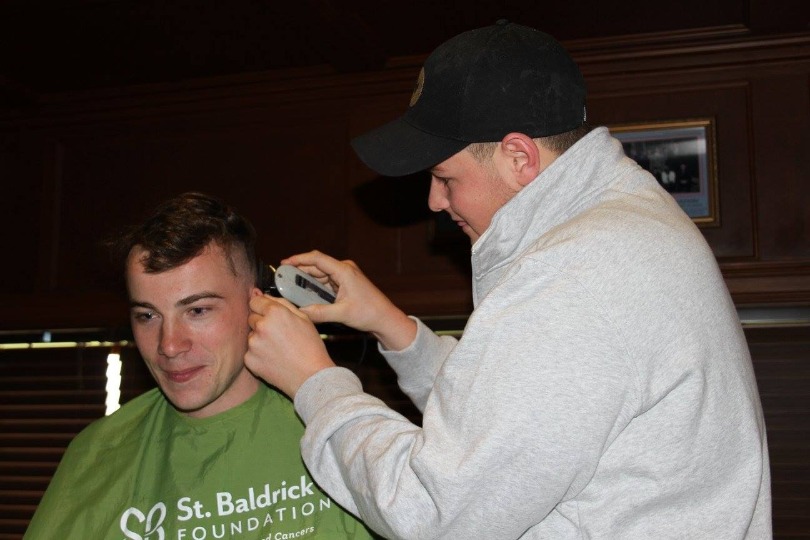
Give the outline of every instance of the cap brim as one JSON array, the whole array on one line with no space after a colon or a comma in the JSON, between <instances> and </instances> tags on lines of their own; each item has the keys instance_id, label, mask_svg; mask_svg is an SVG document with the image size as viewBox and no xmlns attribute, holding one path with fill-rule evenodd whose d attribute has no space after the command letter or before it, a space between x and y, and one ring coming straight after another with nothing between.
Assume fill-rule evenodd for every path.
<instances>
[{"instance_id":1,"label":"cap brim","mask_svg":"<svg viewBox=\"0 0 810 540\"><path fill-rule=\"evenodd\" d=\"M400 118L353 139L351 144L360 159L370 168L381 175L396 177L405 176L428 169L452 156L468 146L469 142L435 136L413 127L405 118Z\"/></svg>"}]
</instances>

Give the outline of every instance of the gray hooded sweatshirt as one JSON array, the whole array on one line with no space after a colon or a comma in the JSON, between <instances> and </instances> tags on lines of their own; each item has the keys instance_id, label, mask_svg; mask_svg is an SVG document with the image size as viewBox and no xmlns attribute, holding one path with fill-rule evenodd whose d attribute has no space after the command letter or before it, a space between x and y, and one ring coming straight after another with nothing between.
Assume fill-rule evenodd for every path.
<instances>
[{"instance_id":1,"label":"gray hooded sweatshirt","mask_svg":"<svg viewBox=\"0 0 810 540\"><path fill-rule=\"evenodd\" d=\"M643 539L714 539L771 538L770 478L765 425L750 356L737 314L712 252L699 230L652 176L623 154L621 144L604 128L597 128L558 158L499 211L472 249L474 310L460 340L437 336L419 321L416 340L403 351L381 351L398 375L400 386L424 414L421 428L363 391L355 374L344 368L329 368L310 378L298 391L294 404L307 425L301 452L316 481L340 503L386 537L408 539Z\"/></svg>"}]
</instances>

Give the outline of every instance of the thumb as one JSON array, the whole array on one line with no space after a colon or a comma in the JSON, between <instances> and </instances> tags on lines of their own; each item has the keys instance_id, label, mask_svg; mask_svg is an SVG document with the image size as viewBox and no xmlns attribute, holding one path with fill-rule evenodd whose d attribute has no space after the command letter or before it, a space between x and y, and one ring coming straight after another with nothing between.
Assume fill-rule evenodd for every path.
<instances>
[{"instance_id":1,"label":"thumb","mask_svg":"<svg viewBox=\"0 0 810 540\"><path fill-rule=\"evenodd\" d=\"M332 305L320 304L312 304L298 309L307 316L313 323L331 322L335 319L329 315Z\"/></svg>"}]
</instances>

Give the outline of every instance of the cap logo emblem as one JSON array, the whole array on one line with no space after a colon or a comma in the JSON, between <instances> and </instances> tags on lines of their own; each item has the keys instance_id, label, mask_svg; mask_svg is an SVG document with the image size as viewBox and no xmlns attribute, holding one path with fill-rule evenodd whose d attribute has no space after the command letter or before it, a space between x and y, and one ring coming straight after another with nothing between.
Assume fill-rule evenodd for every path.
<instances>
[{"instance_id":1,"label":"cap logo emblem","mask_svg":"<svg viewBox=\"0 0 810 540\"><path fill-rule=\"evenodd\" d=\"M417 81L416 86L412 94L409 105L410 107L414 106L421 96L424 84L424 76L425 78L424 66L420 71Z\"/></svg>"}]
</instances>

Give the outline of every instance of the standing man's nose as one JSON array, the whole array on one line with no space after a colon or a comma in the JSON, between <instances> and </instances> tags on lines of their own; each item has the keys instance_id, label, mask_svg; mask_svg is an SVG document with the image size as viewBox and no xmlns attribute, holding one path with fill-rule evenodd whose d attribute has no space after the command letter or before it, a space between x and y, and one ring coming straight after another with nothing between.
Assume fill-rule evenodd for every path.
<instances>
[{"instance_id":1,"label":"standing man's nose","mask_svg":"<svg viewBox=\"0 0 810 540\"><path fill-rule=\"evenodd\" d=\"M446 195L447 189L446 185L440 180L435 177L431 177L431 184L428 199L428 205L430 209L435 212L439 212L447 209L449 205L448 200Z\"/></svg>"}]
</instances>

